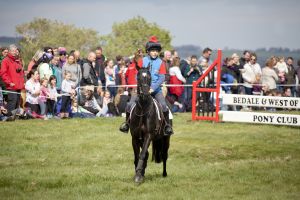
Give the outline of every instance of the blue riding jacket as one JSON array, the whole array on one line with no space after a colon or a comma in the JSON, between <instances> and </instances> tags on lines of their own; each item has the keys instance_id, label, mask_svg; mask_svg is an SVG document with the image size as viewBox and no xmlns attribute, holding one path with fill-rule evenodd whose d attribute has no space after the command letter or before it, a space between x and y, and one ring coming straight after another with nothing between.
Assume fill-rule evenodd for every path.
<instances>
[{"instance_id":1,"label":"blue riding jacket","mask_svg":"<svg viewBox=\"0 0 300 200\"><path fill-rule=\"evenodd\" d=\"M154 95L160 92L162 92L161 87L160 87L162 83L163 83L165 79L165 75L164 74L160 74L160 69L163 63L161 59L158 57L154 59L149 56L147 56L143 58L143 63L144 64L141 66L145 68L149 66L150 67L151 79L151 86L150 86L154 92L153 93Z\"/></svg>"}]
</instances>

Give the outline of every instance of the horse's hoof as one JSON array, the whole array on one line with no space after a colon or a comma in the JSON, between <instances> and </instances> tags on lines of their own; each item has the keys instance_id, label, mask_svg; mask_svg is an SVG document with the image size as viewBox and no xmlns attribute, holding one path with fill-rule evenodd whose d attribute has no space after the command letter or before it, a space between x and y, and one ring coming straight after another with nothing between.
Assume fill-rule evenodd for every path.
<instances>
[{"instance_id":1,"label":"horse's hoof","mask_svg":"<svg viewBox=\"0 0 300 200\"><path fill-rule=\"evenodd\" d=\"M167 172L163 172L163 177L167 177Z\"/></svg>"},{"instance_id":2,"label":"horse's hoof","mask_svg":"<svg viewBox=\"0 0 300 200\"><path fill-rule=\"evenodd\" d=\"M144 181L144 177L140 175L135 175L134 179L135 183L140 184Z\"/></svg>"}]
</instances>

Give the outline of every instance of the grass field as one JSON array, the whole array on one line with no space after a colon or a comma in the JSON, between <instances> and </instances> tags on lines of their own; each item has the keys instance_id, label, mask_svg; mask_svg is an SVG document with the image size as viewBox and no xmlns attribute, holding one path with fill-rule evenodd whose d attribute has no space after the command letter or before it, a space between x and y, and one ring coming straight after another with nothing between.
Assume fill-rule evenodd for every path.
<instances>
[{"instance_id":1,"label":"grass field","mask_svg":"<svg viewBox=\"0 0 300 200\"><path fill-rule=\"evenodd\" d=\"M133 165L133 154L130 135L123 134L118 132L118 126L124 120L120 118L77 119L54 121L35 120L0 123L0 199L279 199L300 199L300 129L294 127L228 123L192 122L190 114L175 115L174 126L175 134L171 138L171 144L167 169L169 174L167 178L162 177L162 164L149 163L144 184L136 185L133 181L134 170Z\"/></svg>"}]
</instances>

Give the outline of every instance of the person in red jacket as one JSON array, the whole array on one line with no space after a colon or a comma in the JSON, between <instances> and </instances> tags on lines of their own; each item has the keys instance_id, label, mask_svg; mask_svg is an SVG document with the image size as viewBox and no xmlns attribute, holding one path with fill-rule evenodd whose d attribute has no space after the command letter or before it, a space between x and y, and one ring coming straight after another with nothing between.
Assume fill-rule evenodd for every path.
<instances>
[{"instance_id":1,"label":"person in red jacket","mask_svg":"<svg viewBox=\"0 0 300 200\"><path fill-rule=\"evenodd\" d=\"M18 54L19 52L16 46L16 45L13 44L9 46L9 52L7 56L3 59L0 72L0 77L1 75L2 79L6 86L6 89L9 91L8 94L7 104L8 116L12 115L11 111L19 107L20 103L20 93L23 88L24 90L24 70Z\"/></svg>"}]
</instances>

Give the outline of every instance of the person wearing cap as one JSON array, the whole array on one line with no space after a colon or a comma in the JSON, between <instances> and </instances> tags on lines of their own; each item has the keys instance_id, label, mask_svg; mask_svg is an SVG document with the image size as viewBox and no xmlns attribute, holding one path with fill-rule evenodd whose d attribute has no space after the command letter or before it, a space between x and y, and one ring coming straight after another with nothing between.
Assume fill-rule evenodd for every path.
<instances>
[{"instance_id":1,"label":"person wearing cap","mask_svg":"<svg viewBox=\"0 0 300 200\"><path fill-rule=\"evenodd\" d=\"M65 47L60 47L59 46L58 51L60 57L59 62L58 64L61 69L63 66L67 60L67 51Z\"/></svg>"},{"instance_id":2,"label":"person wearing cap","mask_svg":"<svg viewBox=\"0 0 300 200\"><path fill-rule=\"evenodd\" d=\"M150 92L153 97L161 104L166 124L164 128L164 134L169 136L173 134L173 132L172 128L170 124L169 115L169 110L168 108L164 97L160 86L164 82L165 78L166 71L166 67L164 63L159 57L159 53L162 49L161 44L160 44L155 36L151 36L149 40L146 44L146 51L148 55L138 60L137 63L138 67L142 67L145 68L150 66L151 80ZM120 131L127 133L129 129L129 117L130 113L129 112L130 108L127 107L126 120L120 127ZM133 99L132 97L131 101L131 103Z\"/></svg>"}]
</instances>

